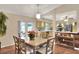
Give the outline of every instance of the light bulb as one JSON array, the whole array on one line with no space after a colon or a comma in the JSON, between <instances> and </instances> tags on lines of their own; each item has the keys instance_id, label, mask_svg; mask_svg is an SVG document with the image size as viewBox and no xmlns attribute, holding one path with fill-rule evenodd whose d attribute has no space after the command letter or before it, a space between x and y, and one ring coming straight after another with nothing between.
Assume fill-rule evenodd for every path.
<instances>
[{"instance_id":1,"label":"light bulb","mask_svg":"<svg viewBox=\"0 0 79 59\"><path fill-rule=\"evenodd\" d=\"M40 19L40 14L38 12L36 15L37 20L38 19Z\"/></svg>"}]
</instances>

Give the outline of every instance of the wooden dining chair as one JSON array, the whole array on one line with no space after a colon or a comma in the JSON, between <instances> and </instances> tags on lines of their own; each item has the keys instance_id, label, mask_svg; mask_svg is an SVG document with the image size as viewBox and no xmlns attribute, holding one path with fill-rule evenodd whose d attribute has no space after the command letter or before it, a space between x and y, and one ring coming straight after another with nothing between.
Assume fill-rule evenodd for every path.
<instances>
[{"instance_id":1,"label":"wooden dining chair","mask_svg":"<svg viewBox=\"0 0 79 59\"><path fill-rule=\"evenodd\" d=\"M18 54L32 54L33 53L31 48L30 48L27 46L26 45L25 40L17 37L15 36L13 36L15 44L15 53Z\"/></svg>"},{"instance_id":2,"label":"wooden dining chair","mask_svg":"<svg viewBox=\"0 0 79 59\"><path fill-rule=\"evenodd\" d=\"M24 39L20 39L19 50L20 50L19 53L22 54L33 54L33 49L26 45L25 40Z\"/></svg>"},{"instance_id":3,"label":"wooden dining chair","mask_svg":"<svg viewBox=\"0 0 79 59\"><path fill-rule=\"evenodd\" d=\"M47 40L46 47L45 45L42 47L38 49L38 53L43 54L52 54L53 52L54 39L53 38L49 38L51 39Z\"/></svg>"},{"instance_id":4,"label":"wooden dining chair","mask_svg":"<svg viewBox=\"0 0 79 59\"><path fill-rule=\"evenodd\" d=\"M25 40L23 39L19 39L19 44L20 42L19 47L19 53L22 54L26 54L26 50L27 52L26 47Z\"/></svg>"}]
</instances>

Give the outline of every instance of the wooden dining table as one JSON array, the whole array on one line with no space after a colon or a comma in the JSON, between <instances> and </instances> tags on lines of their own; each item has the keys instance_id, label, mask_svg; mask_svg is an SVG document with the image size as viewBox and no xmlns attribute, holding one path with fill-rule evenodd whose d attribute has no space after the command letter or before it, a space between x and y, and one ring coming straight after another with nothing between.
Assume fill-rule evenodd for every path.
<instances>
[{"instance_id":1,"label":"wooden dining table","mask_svg":"<svg viewBox=\"0 0 79 59\"><path fill-rule=\"evenodd\" d=\"M36 54L36 52L38 49L38 47L43 45L47 43L48 40L52 40L50 39L54 37L51 37L46 39L44 38L36 38L33 40L26 41L26 45L33 49L33 54Z\"/></svg>"}]
</instances>

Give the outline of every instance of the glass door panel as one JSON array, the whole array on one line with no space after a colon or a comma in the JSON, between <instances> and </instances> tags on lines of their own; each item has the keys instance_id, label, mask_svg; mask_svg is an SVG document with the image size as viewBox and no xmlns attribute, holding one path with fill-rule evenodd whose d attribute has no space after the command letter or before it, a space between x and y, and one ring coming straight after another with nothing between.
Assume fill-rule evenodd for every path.
<instances>
[{"instance_id":1,"label":"glass door panel","mask_svg":"<svg viewBox=\"0 0 79 59\"><path fill-rule=\"evenodd\" d=\"M22 21L19 21L19 35L21 39L26 39L26 23Z\"/></svg>"}]
</instances>

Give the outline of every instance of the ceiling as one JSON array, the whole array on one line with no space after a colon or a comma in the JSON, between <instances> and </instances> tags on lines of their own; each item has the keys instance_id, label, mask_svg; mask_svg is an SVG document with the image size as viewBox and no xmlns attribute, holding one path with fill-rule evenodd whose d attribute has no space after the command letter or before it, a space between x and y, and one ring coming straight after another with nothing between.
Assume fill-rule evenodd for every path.
<instances>
[{"instance_id":1,"label":"ceiling","mask_svg":"<svg viewBox=\"0 0 79 59\"><path fill-rule=\"evenodd\" d=\"M15 14L18 15L26 16L31 17L35 17L37 10L37 4L0 4L0 11L2 11ZM60 6L59 4L39 4L39 11L41 15L42 15L49 12L50 11Z\"/></svg>"}]
</instances>

